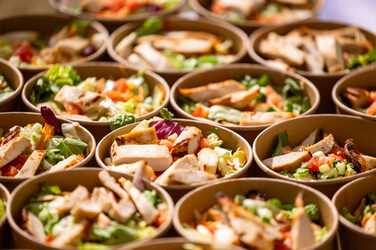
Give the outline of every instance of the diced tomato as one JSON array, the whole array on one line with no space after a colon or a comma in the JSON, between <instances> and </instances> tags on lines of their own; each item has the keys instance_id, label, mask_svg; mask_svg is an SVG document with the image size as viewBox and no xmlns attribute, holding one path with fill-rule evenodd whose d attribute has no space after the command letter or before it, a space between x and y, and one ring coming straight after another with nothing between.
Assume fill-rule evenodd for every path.
<instances>
[{"instance_id":1,"label":"diced tomato","mask_svg":"<svg viewBox=\"0 0 376 250\"><path fill-rule=\"evenodd\" d=\"M369 115L376 115L376 102L373 102L369 108L368 108L366 113Z\"/></svg>"},{"instance_id":2,"label":"diced tomato","mask_svg":"<svg viewBox=\"0 0 376 250\"><path fill-rule=\"evenodd\" d=\"M274 245L274 250L290 250L291 248L287 246L281 241L276 241Z\"/></svg>"},{"instance_id":3,"label":"diced tomato","mask_svg":"<svg viewBox=\"0 0 376 250\"><path fill-rule=\"evenodd\" d=\"M107 95L110 99L114 101L114 102L121 101L122 99L121 93L116 91L109 91L104 94Z\"/></svg>"},{"instance_id":4,"label":"diced tomato","mask_svg":"<svg viewBox=\"0 0 376 250\"><path fill-rule=\"evenodd\" d=\"M31 60L33 55L31 46L29 41L23 41L17 49L15 50L14 55L19 57L22 62L31 62Z\"/></svg>"},{"instance_id":5,"label":"diced tomato","mask_svg":"<svg viewBox=\"0 0 376 250\"><path fill-rule=\"evenodd\" d=\"M338 146L334 146L332 150L331 149L331 153L336 155L341 156L343 155L343 150L344 150L343 148Z\"/></svg>"},{"instance_id":6,"label":"diced tomato","mask_svg":"<svg viewBox=\"0 0 376 250\"><path fill-rule=\"evenodd\" d=\"M211 10L213 13L219 14L225 12L226 8L225 6L218 4L213 4Z\"/></svg>"},{"instance_id":7,"label":"diced tomato","mask_svg":"<svg viewBox=\"0 0 376 250\"><path fill-rule=\"evenodd\" d=\"M307 167L309 170L314 172L319 171L319 166L321 165L320 162L320 157L318 156L313 156L308 162Z\"/></svg>"},{"instance_id":8,"label":"diced tomato","mask_svg":"<svg viewBox=\"0 0 376 250\"><path fill-rule=\"evenodd\" d=\"M49 234L45 239L46 242L52 242L54 239L53 235L51 234Z\"/></svg>"},{"instance_id":9,"label":"diced tomato","mask_svg":"<svg viewBox=\"0 0 376 250\"><path fill-rule=\"evenodd\" d=\"M170 150L174 142L171 140L165 139L161 139L163 140L159 140L158 143L159 145L163 145L167 146L169 150Z\"/></svg>"},{"instance_id":10,"label":"diced tomato","mask_svg":"<svg viewBox=\"0 0 376 250\"><path fill-rule=\"evenodd\" d=\"M80 114L81 110L80 112L80 107L72 103L64 103L64 107L67 113L70 114Z\"/></svg>"},{"instance_id":11,"label":"diced tomato","mask_svg":"<svg viewBox=\"0 0 376 250\"><path fill-rule=\"evenodd\" d=\"M28 158L28 155L26 154L22 154L10 162L2 168L1 167L1 172L3 176L15 176L22 167Z\"/></svg>"},{"instance_id":12,"label":"diced tomato","mask_svg":"<svg viewBox=\"0 0 376 250\"><path fill-rule=\"evenodd\" d=\"M200 148L206 148L210 147L210 143L209 139L205 138L201 138L200 141Z\"/></svg>"},{"instance_id":13,"label":"diced tomato","mask_svg":"<svg viewBox=\"0 0 376 250\"><path fill-rule=\"evenodd\" d=\"M192 116L197 117L205 118L207 117L209 112L208 112L207 108L206 108L202 105L198 104L200 105L197 105L196 109L193 111Z\"/></svg>"},{"instance_id":14,"label":"diced tomato","mask_svg":"<svg viewBox=\"0 0 376 250\"><path fill-rule=\"evenodd\" d=\"M114 90L118 91L122 93L125 93L127 91L128 87L127 82L125 78L121 78L117 80L114 85Z\"/></svg>"}]
</instances>

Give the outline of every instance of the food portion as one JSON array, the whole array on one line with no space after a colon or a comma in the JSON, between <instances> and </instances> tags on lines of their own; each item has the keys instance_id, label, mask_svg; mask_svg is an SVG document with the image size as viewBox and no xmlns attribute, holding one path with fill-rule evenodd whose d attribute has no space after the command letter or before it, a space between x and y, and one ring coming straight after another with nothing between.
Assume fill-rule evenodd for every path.
<instances>
[{"instance_id":1,"label":"food portion","mask_svg":"<svg viewBox=\"0 0 376 250\"><path fill-rule=\"evenodd\" d=\"M181 246L181 250L230 250L230 248L227 248L223 246L207 245L192 243L186 243Z\"/></svg>"},{"instance_id":2,"label":"food portion","mask_svg":"<svg viewBox=\"0 0 376 250\"><path fill-rule=\"evenodd\" d=\"M311 247L323 241L328 233L328 228L322 225L320 209L316 204L312 203L304 205L302 192L298 194L295 200L295 204L285 204L277 198L267 197L255 190L251 190L247 193L237 195L231 198L223 193L216 193L216 199L217 203L210 208L204 211L195 211L195 220L189 224L184 225L187 230L203 239L216 242L227 245L236 245L250 249L274 249L278 250L283 249L301 249Z\"/></svg>"},{"instance_id":3,"label":"food portion","mask_svg":"<svg viewBox=\"0 0 376 250\"><path fill-rule=\"evenodd\" d=\"M353 139L347 139L342 148L335 140L333 134L315 128L299 145L292 147L289 142L286 130L278 134L277 145L272 157L267 159L263 160L264 164L271 169L278 172L283 175L292 178L302 180L324 180L350 176L368 171L376 167L376 158L366 155L360 153Z\"/></svg>"},{"instance_id":4,"label":"food portion","mask_svg":"<svg viewBox=\"0 0 376 250\"><path fill-rule=\"evenodd\" d=\"M76 13L88 13L96 16L102 18L117 18L119 19L134 15L141 14L148 14L152 15L157 13L163 10L167 10L175 8L179 4L181 0L82 0L79 6L73 9L73 8L69 11Z\"/></svg>"},{"instance_id":5,"label":"food portion","mask_svg":"<svg viewBox=\"0 0 376 250\"><path fill-rule=\"evenodd\" d=\"M4 100L10 96L14 91L10 85L10 84L7 80L4 75L0 73L0 102Z\"/></svg>"},{"instance_id":6,"label":"food portion","mask_svg":"<svg viewBox=\"0 0 376 250\"><path fill-rule=\"evenodd\" d=\"M101 171L98 175L101 184L91 190L80 184L72 191L62 190L56 185L41 184L39 193L35 194L22 209L23 228L36 239L42 242L59 248L70 247L76 247L84 249L102 249L106 246L123 244L151 237L156 234L156 230L166 221L169 211L168 206L155 189L150 190L144 189L142 180L133 183L123 177L116 180L106 171Z\"/></svg>"},{"instance_id":7,"label":"food portion","mask_svg":"<svg viewBox=\"0 0 376 250\"><path fill-rule=\"evenodd\" d=\"M295 117L307 111L311 106L308 97L303 94L303 83L298 83L290 78L285 78L285 84L280 86L272 83L266 74L257 79L247 75L238 81L233 79L226 80L221 82L207 84L202 86L191 88L179 88L178 105L186 112L194 117L205 118L226 125L238 125L242 126L272 124Z\"/></svg>"},{"instance_id":8,"label":"food portion","mask_svg":"<svg viewBox=\"0 0 376 250\"><path fill-rule=\"evenodd\" d=\"M341 94L342 99L351 107L356 110L369 115L376 116L376 90L370 90L362 88L351 87L347 87Z\"/></svg>"},{"instance_id":9,"label":"food portion","mask_svg":"<svg viewBox=\"0 0 376 250\"><path fill-rule=\"evenodd\" d=\"M152 89L146 81L143 70L127 78L123 77L118 79L89 77L82 80L75 70L69 66L65 67L58 65L54 65L44 76L37 80L33 88L32 93L29 99L36 107L46 106L50 107L54 113L67 118L91 121L99 121L103 122L108 121L112 118L116 120L126 118L134 122L136 118L151 112L161 106L166 97L165 89L161 86L156 86Z\"/></svg>"},{"instance_id":10,"label":"food portion","mask_svg":"<svg viewBox=\"0 0 376 250\"><path fill-rule=\"evenodd\" d=\"M0 198L0 221L1 219L5 214L6 212L6 202L5 200Z\"/></svg>"},{"instance_id":11,"label":"food portion","mask_svg":"<svg viewBox=\"0 0 376 250\"><path fill-rule=\"evenodd\" d=\"M350 26L342 28L329 30L321 29L313 29L302 26L302 27L294 29L284 35L280 35L274 32L270 32L265 39L261 40L257 51L264 57L267 58L266 62L269 66L284 70L296 70L305 71L316 74L331 73L341 72L370 64L376 61L376 49L373 44L362 31L355 27Z\"/></svg>"},{"instance_id":12,"label":"food portion","mask_svg":"<svg viewBox=\"0 0 376 250\"><path fill-rule=\"evenodd\" d=\"M93 33L90 29L91 21L85 20L77 19L64 26L55 27L56 32L44 34L33 30L19 30L0 34L0 57L5 59L18 66L23 67L43 67L58 63L68 63L79 60L96 52L104 43L104 36L100 33Z\"/></svg>"},{"instance_id":13,"label":"food portion","mask_svg":"<svg viewBox=\"0 0 376 250\"><path fill-rule=\"evenodd\" d=\"M226 147L226 143L217 135L217 128L206 133L196 126L183 126L176 122L172 121L172 114L166 109L162 109L161 113L165 120L158 117L142 121L135 127L129 133L117 136L110 149L110 157L103 159L109 169L129 174L136 174L153 181L160 185L179 184L193 184L206 182L229 176L237 172L243 168L247 161L247 157L245 151L241 148L234 149Z\"/></svg>"},{"instance_id":14,"label":"food portion","mask_svg":"<svg viewBox=\"0 0 376 250\"><path fill-rule=\"evenodd\" d=\"M211 12L231 22L240 23L247 21L259 22L261 24L279 24L289 22L297 21L310 18L314 15L313 9L317 1L311 0L212 0L209 8Z\"/></svg>"},{"instance_id":15,"label":"food portion","mask_svg":"<svg viewBox=\"0 0 376 250\"><path fill-rule=\"evenodd\" d=\"M77 130L80 124L76 123L64 123L60 124L52 112L45 107L42 107L42 114L45 120L45 124L37 123L29 124L24 127L16 125L13 127L4 135L4 130L0 128L1 132L0 145L0 176L13 177L28 178L44 172L52 172L64 170L71 168L82 161L88 154L89 146L81 139Z\"/></svg>"},{"instance_id":16,"label":"food portion","mask_svg":"<svg viewBox=\"0 0 376 250\"><path fill-rule=\"evenodd\" d=\"M350 212L347 207L343 207L341 210L340 214L349 221L363 228L364 231L368 233L375 234L376 234L376 194L372 192L368 193L367 194L367 195L362 198L359 204L353 212Z\"/></svg>"},{"instance_id":17,"label":"food portion","mask_svg":"<svg viewBox=\"0 0 376 250\"><path fill-rule=\"evenodd\" d=\"M124 37L120 42L115 45L115 50L117 54L125 59L131 65L136 65L139 67L157 70L192 70L198 68L208 68L220 64L229 63L234 60L233 41L208 32L199 31L177 30L166 30L166 24L160 18L149 18L135 31Z\"/></svg>"}]
</instances>

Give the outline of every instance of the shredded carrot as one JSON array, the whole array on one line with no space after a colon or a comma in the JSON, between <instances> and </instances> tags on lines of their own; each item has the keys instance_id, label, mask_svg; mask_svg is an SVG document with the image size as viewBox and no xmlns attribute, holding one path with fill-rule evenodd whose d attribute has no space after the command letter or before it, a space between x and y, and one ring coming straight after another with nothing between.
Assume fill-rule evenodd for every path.
<instances>
[{"instance_id":1,"label":"shredded carrot","mask_svg":"<svg viewBox=\"0 0 376 250\"><path fill-rule=\"evenodd\" d=\"M103 92L102 86L105 81L105 80L106 79L102 78L98 80L95 85L95 89L100 90L102 89Z\"/></svg>"},{"instance_id":2,"label":"shredded carrot","mask_svg":"<svg viewBox=\"0 0 376 250\"><path fill-rule=\"evenodd\" d=\"M109 91L104 94L107 95L110 99L114 101L114 102L121 101L122 99L121 93L116 91Z\"/></svg>"},{"instance_id":3,"label":"shredded carrot","mask_svg":"<svg viewBox=\"0 0 376 250\"><path fill-rule=\"evenodd\" d=\"M46 123L43 128L42 131L42 136L37 147L38 150L42 150L49 139L53 136L54 132L54 126L50 125L51 124Z\"/></svg>"},{"instance_id":4,"label":"shredded carrot","mask_svg":"<svg viewBox=\"0 0 376 250\"><path fill-rule=\"evenodd\" d=\"M174 141L167 139L161 139L163 140L159 140L158 143L159 145L163 145L168 146L166 147L170 150L171 149L173 144L174 144Z\"/></svg>"},{"instance_id":5,"label":"shredded carrot","mask_svg":"<svg viewBox=\"0 0 376 250\"><path fill-rule=\"evenodd\" d=\"M72 103L64 103L64 107L67 113L70 114L80 114L80 107Z\"/></svg>"},{"instance_id":6,"label":"shredded carrot","mask_svg":"<svg viewBox=\"0 0 376 250\"><path fill-rule=\"evenodd\" d=\"M197 105L196 109L193 111L192 116L197 117L206 118L209 112L201 105Z\"/></svg>"},{"instance_id":7,"label":"shredded carrot","mask_svg":"<svg viewBox=\"0 0 376 250\"><path fill-rule=\"evenodd\" d=\"M121 78L117 80L114 85L114 90L118 91L122 93L125 93L128 89L127 80L125 78Z\"/></svg>"}]
</instances>

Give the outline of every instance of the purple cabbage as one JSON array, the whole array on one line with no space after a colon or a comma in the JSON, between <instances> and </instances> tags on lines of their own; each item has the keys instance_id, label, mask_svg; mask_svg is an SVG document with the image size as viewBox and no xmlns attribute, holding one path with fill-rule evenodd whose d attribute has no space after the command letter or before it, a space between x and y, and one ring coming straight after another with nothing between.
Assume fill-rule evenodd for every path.
<instances>
[{"instance_id":1,"label":"purple cabbage","mask_svg":"<svg viewBox=\"0 0 376 250\"><path fill-rule=\"evenodd\" d=\"M157 135L158 139L167 139L167 138L175 133L179 136L184 129L184 127L180 125L176 122L171 121L159 120L158 121L152 122L149 125L149 127L154 127L156 130Z\"/></svg>"},{"instance_id":2,"label":"purple cabbage","mask_svg":"<svg viewBox=\"0 0 376 250\"><path fill-rule=\"evenodd\" d=\"M53 112L50 108L46 106L42 106L41 109L41 114L45 122L46 123L51 125L54 126L54 134L57 135L62 135L61 128L59 122L57 118Z\"/></svg>"},{"instance_id":3,"label":"purple cabbage","mask_svg":"<svg viewBox=\"0 0 376 250\"><path fill-rule=\"evenodd\" d=\"M83 56L86 57L91 55L95 53L96 52L96 48L94 46L90 45L85 48L84 49L82 53Z\"/></svg>"}]
</instances>

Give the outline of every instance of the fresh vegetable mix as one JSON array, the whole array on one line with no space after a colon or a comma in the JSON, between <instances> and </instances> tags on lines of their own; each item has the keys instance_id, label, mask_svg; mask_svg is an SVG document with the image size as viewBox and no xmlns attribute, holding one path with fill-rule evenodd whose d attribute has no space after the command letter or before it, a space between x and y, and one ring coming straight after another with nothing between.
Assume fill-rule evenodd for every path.
<instances>
[{"instance_id":1,"label":"fresh vegetable mix","mask_svg":"<svg viewBox=\"0 0 376 250\"><path fill-rule=\"evenodd\" d=\"M217 65L230 62L234 59L234 55L232 51L233 47L233 41L207 32L187 31L182 30L164 31L165 23L159 18L154 17L146 20L140 28L125 37L115 46L115 50L119 55L127 60L129 64L156 70L192 70L198 68L208 68Z\"/></svg>"},{"instance_id":2,"label":"fresh vegetable mix","mask_svg":"<svg viewBox=\"0 0 376 250\"><path fill-rule=\"evenodd\" d=\"M70 10L75 13L79 13L86 12L94 15L99 17L112 18L118 18L120 19L129 16L137 14L146 13L154 14L163 10L171 9L175 7L181 0L82 0L80 4L77 8Z\"/></svg>"},{"instance_id":3,"label":"fresh vegetable mix","mask_svg":"<svg viewBox=\"0 0 376 250\"><path fill-rule=\"evenodd\" d=\"M358 111L374 116L376 115L376 90L369 90L362 88L347 87L341 94L342 98L346 101L348 105Z\"/></svg>"},{"instance_id":4,"label":"fresh vegetable mix","mask_svg":"<svg viewBox=\"0 0 376 250\"><path fill-rule=\"evenodd\" d=\"M128 122L129 123L136 121L136 118L151 112L161 106L166 97L166 93L163 86L155 86L152 90L145 79L143 70L127 78L123 77L115 80L102 78L90 77L82 80L75 70L69 66L64 67L59 65L54 65L44 76L37 80L33 88L30 100L35 106L48 106L57 114L65 117L91 121L110 121L111 128L115 128Z\"/></svg>"},{"instance_id":5,"label":"fresh vegetable mix","mask_svg":"<svg viewBox=\"0 0 376 250\"><path fill-rule=\"evenodd\" d=\"M0 176L27 178L45 172L52 172L64 170L70 168L84 160L88 150L88 145L79 137L77 129L79 125L78 123L65 123L54 125L50 122L52 120L57 121L56 117L48 117L44 116L46 123L43 125L39 123L28 124L27 126L23 127L17 125L11 128L7 134L0 138ZM1 137L5 130L1 128Z\"/></svg>"},{"instance_id":6,"label":"fresh vegetable mix","mask_svg":"<svg viewBox=\"0 0 376 250\"><path fill-rule=\"evenodd\" d=\"M91 22L88 20L77 19L62 27L56 27L57 31L53 34L44 34L29 30L22 30L5 33L0 35L0 57L5 59L18 66L25 67L41 67L59 63L69 63L86 57L94 53L105 43L103 35L99 33L89 34L89 27Z\"/></svg>"},{"instance_id":7,"label":"fresh vegetable mix","mask_svg":"<svg viewBox=\"0 0 376 250\"><path fill-rule=\"evenodd\" d=\"M247 156L243 149L239 148L235 150L224 147L225 144L217 134L217 129L205 133L197 127L193 126L183 126L178 123L171 120L173 115L166 109L162 109L161 113L164 120L158 117L142 121L130 132L116 137L110 150L110 157L104 159L105 164L111 169L117 171L129 174L134 174L140 171L144 178L154 181L158 184L162 185L177 184L191 184L205 182L228 176L237 172L243 168L247 161Z\"/></svg>"},{"instance_id":8,"label":"fresh vegetable mix","mask_svg":"<svg viewBox=\"0 0 376 250\"><path fill-rule=\"evenodd\" d=\"M256 0L233 0L229 1L225 0L211 0L210 11L225 19L232 22L241 23L245 22L246 20L250 20L264 24L277 24L305 19L312 17L314 13L312 9L315 1L307 0Z\"/></svg>"},{"instance_id":9,"label":"fresh vegetable mix","mask_svg":"<svg viewBox=\"0 0 376 250\"><path fill-rule=\"evenodd\" d=\"M101 171L98 175L101 185L89 191L84 185L78 185L72 192L61 190L59 186L54 185L50 186L44 183L40 184L40 191L32 197L23 208L23 228L36 239L47 244L61 248L74 246L83 249L102 249L106 246L123 244L152 237L158 228L166 222L168 207L155 189L149 190L144 189L143 182L136 184L122 177L117 180L106 171Z\"/></svg>"},{"instance_id":10,"label":"fresh vegetable mix","mask_svg":"<svg viewBox=\"0 0 376 250\"><path fill-rule=\"evenodd\" d=\"M12 94L14 90L12 88L10 85L10 84L6 79L4 75L0 73L0 101L2 101L4 100Z\"/></svg>"},{"instance_id":11,"label":"fresh vegetable mix","mask_svg":"<svg viewBox=\"0 0 376 250\"><path fill-rule=\"evenodd\" d=\"M369 233L376 234L375 221L376 223L376 194L371 192L361 199L359 205L354 212L350 212L347 207L343 207L341 210L341 215L349 221L357 225L362 227L364 231Z\"/></svg>"},{"instance_id":12,"label":"fresh vegetable mix","mask_svg":"<svg viewBox=\"0 0 376 250\"><path fill-rule=\"evenodd\" d=\"M214 83L192 88L178 88L180 95L178 99L179 106L186 112L195 117L210 119L222 124L227 124L244 126L249 125L261 125L274 123L295 117L307 111L311 106L308 97L303 94L303 86L290 78L286 78L284 86L279 86L272 83L266 74L259 78L255 78L247 75L238 81L231 79L220 82Z\"/></svg>"},{"instance_id":13,"label":"fresh vegetable mix","mask_svg":"<svg viewBox=\"0 0 376 250\"><path fill-rule=\"evenodd\" d=\"M217 203L207 210L203 211L195 211L195 219L192 223L183 225L185 228L193 233L198 234L204 239L227 245L236 245L252 249L301 249L310 247L324 240L328 232L328 228L324 226L320 225L321 219L320 208L314 203L304 205L302 193L299 193L295 200L295 204L284 204L277 198L273 198L269 199L259 192L251 189L246 195L237 195L233 198L228 196L223 193L216 193L216 199Z\"/></svg>"},{"instance_id":14,"label":"fresh vegetable mix","mask_svg":"<svg viewBox=\"0 0 376 250\"><path fill-rule=\"evenodd\" d=\"M340 147L335 140L334 136L323 131L320 137L320 129L314 129L299 145L292 148L288 140L288 136L285 130L278 135L277 142L277 146L272 157L262 161L265 165L273 170L278 172L283 175L300 180L323 180L335 178L351 176L360 173L368 171L376 167L376 158L366 155L360 153L353 139L346 139L344 147ZM317 138L322 138L321 140Z\"/></svg>"},{"instance_id":15,"label":"fresh vegetable mix","mask_svg":"<svg viewBox=\"0 0 376 250\"><path fill-rule=\"evenodd\" d=\"M367 39L366 34L356 27L347 26L342 28L328 30L322 29L312 29L304 26L292 30L286 34L281 35L271 31L260 43L258 47L258 51L263 57L267 59L266 62L269 66L285 70L298 70L305 71L316 74L333 73L345 71L370 64L376 61L376 49L371 41Z\"/></svg>"}]
</instances>

